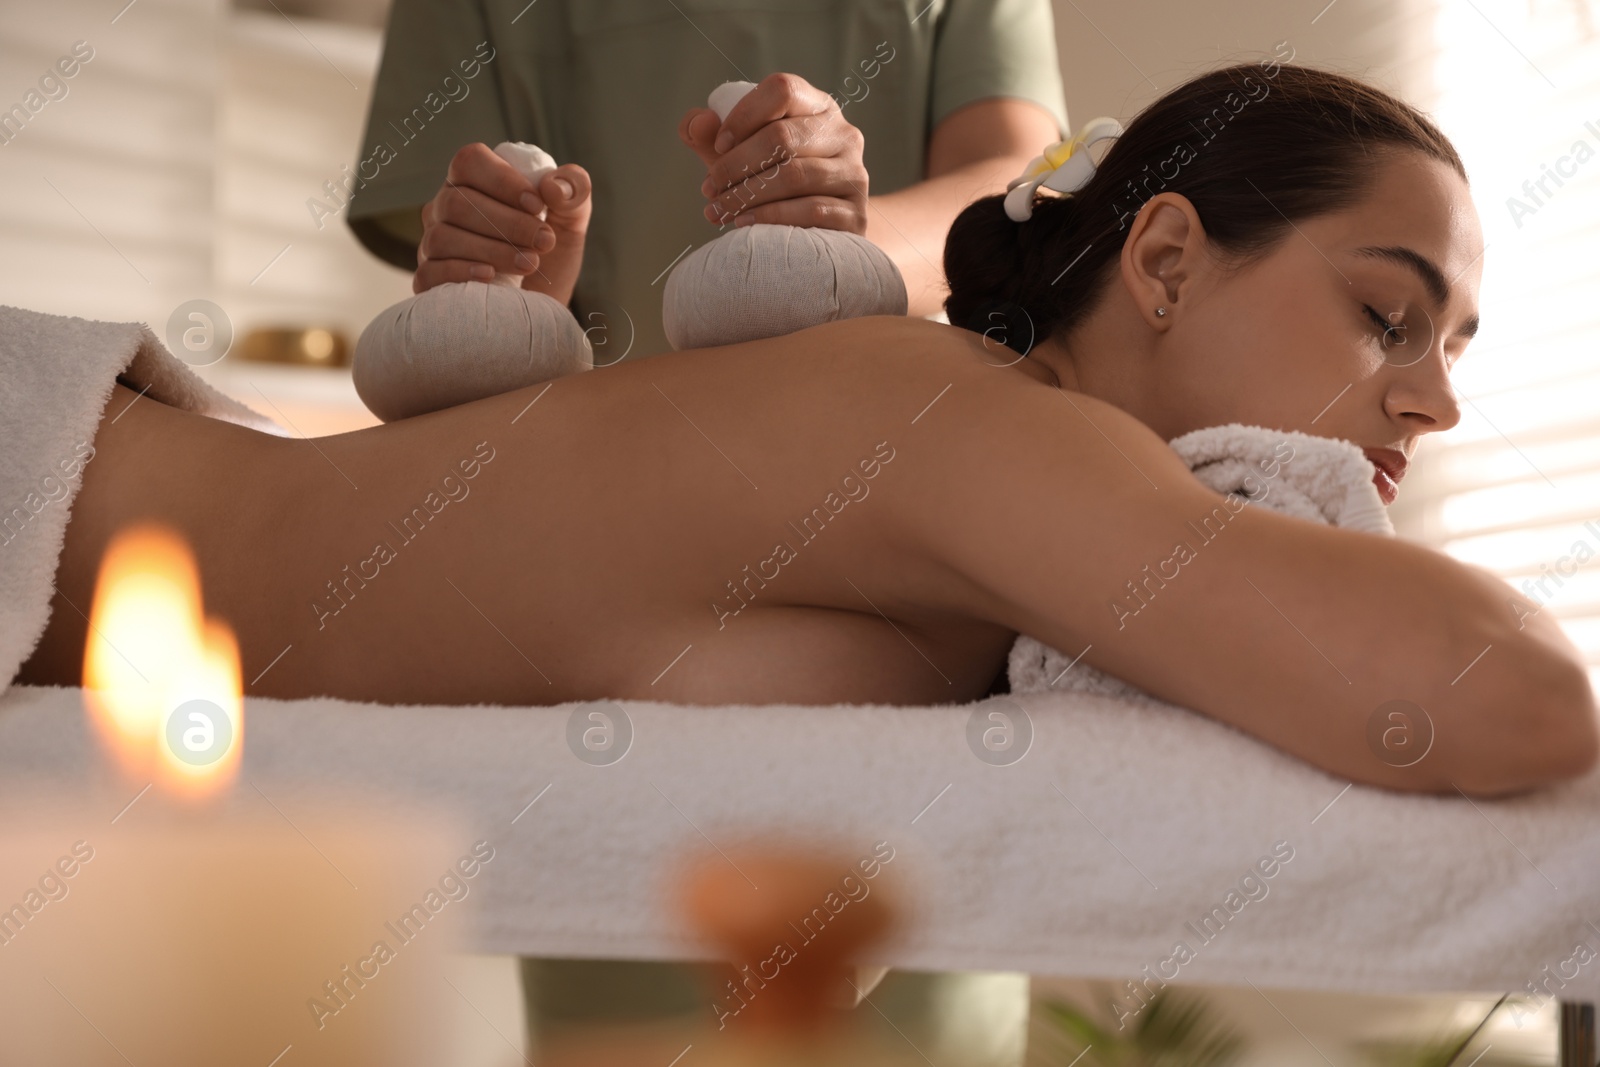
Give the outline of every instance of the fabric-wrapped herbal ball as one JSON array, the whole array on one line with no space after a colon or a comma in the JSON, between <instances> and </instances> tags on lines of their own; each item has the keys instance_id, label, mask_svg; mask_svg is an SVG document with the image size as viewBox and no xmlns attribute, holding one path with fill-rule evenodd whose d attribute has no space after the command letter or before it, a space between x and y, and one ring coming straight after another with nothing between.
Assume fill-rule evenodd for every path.
<instances>
[{"instance_id":1,"label":"fabric-wrapped herbal ball","mask_svg":"<svg viewBox=\"0 0 1600 1067\"><path fill-rule=\"evenodd\" d=\"M709 347L783 335L828 321L871 315L906 315L908 304L906 289L898 268L878 246L863 237L841 230L760 223L736 228L695 250L675 267L667 281L663 299L663 326L674 349Z\"/></svg>"},{"instance_id":2,"label":"fabric-wrapped herbal ball","mask_svg":"<svg viewBox=\"0 0 1600 1067\"><path fill-rule=\"evenodd\" d=\"M353 378L359 397L378 418L389 422L491 396L593 367L592 348L582 329L568 309L552 297L506 284L460 282L442 284L394 305L377 315L361 334L354 357Z\"/></svg>"},{"instance_id":3,"label":"fabric-wrapped herbal ball","mask_svg":"<svg viewBox=\"0 0 1600 1067\"><path fill-rule=\"evenodd\" d=\"M386 422L418 415L538 383L594 366L592 350L586 335L566 307L550 296L520 289L522 277L498 272L492 282L473 281L442 284L385 309L363 330L354 355L353 376L358 395L374 414ZM554 158L538 146L521 142L502 142L492 150L536 186L557 167Z\"/></svg>"}]
</instances>

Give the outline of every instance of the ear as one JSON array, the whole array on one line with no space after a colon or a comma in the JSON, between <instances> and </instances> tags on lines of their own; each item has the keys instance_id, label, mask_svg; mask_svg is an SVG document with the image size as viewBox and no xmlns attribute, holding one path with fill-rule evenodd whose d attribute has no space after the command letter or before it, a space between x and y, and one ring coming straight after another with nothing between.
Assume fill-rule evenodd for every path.
<instances>
[{"instance_id":1,"label":"ear","mask_svg":"<svg viewBox=\"0 0 1600 1067\"><path fill-rule=\"evenodd\" d=\"M1181 194L1166 192L1152 197L1144 204L1132 225L1122 248L1119 274L1139 314L1154 330L1163 331L1172 323L1174 313L1180 310L1186 296L1192 295L1203 264L1206 236L1192 203ZM1166 309L1164 317L1154 314L1157 307Z\"/></svg>"}]
</instances>

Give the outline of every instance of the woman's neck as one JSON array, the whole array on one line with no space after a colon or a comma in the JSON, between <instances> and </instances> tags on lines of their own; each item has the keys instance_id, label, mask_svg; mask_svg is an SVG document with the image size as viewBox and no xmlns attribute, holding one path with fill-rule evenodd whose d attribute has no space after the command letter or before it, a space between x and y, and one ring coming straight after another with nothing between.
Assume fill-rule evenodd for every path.
<instances>
[{"instance_id":1,"label":"woman's neck","mask_svg":"<svg viewBox=\"0 0 1600 1067\"><path fill-rule=\"evenodd\" d=\"M1155 357L1151 336L1141 320L1126 314L1111 301L1106 301L1081 323L1068 332L1051 335L1035 345L1017 367L1043 383L1087 395L1113 404L1151 426L1160 383L1154 379Z\"/></svg>"}]
</instances>

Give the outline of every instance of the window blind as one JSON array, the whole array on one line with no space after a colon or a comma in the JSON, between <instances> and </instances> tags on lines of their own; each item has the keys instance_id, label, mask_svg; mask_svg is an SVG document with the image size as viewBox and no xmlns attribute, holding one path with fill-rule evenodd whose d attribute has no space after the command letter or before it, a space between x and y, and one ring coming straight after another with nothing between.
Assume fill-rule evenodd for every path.
<instances>
[{"instance_id":1,"label":"window blind","mask_svg":"<svg viewBox=\"0 0 1600 1067\"><path fill-rule=\"evenodd\" d=\"M1451 375L1463 415L1459 427L1424 440L1393 515L1399 533L1494 571L1557 620L1590 661L1590 679L1600 689L1600 4L1592 0L1442 0L1434 13L1433 89L1423 104L1451 137L1466 162L1486 241L1480 308L1484 326Z\"/></svg>"}]
</instances>

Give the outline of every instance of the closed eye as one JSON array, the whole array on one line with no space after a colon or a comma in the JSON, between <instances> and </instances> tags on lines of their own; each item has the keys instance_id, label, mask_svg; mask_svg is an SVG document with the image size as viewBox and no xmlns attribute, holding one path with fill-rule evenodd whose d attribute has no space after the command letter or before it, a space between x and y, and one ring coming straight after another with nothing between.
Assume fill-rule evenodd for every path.
<instances>
[{"instance_id":1,"label":"closed eye","mask_svg":"<svg viewBox=\"0 0 1600 1067\"><path fill-rule=\"evenodd\" d=\"M1400 339L1397 343L1404 343L1405 322L1396 323L1385 317L1370 306L1363 305L1364 312L1379 330L1381 339L1386 343L1390 343L1390 334L1400 334Z\"/></svg>"}]
</instances>

